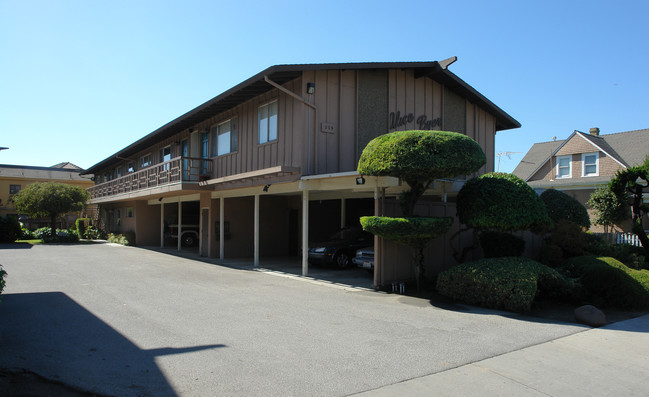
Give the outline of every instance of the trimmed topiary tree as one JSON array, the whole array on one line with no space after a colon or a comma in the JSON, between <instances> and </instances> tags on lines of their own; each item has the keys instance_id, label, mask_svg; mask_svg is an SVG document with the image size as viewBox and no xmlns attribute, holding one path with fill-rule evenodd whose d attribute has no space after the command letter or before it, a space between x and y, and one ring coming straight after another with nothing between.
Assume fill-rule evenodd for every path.
<instances>
[{"instance_id":1,"label":"trimmed topiary tree","mask_svg":"<svg viewBox=\"0 0 649 397\"><path fill-rule=\"evenodd\" d=\"M376 176L388 176L397 177L406 182L410 188L400 196L400 204L404 218L378 217L361 217L361 224L365 230L377 235L411 247L416 271L417 288L420 289L420 282L424 272L424 261L423 250L433 239L445 233L451 226L453 219L449 217L437 218L433 217L427 218L414 216L414 209L417 202L435 179L450 178L475 172L486 162L486 156L477 142L465 135L446 131L415 131L398 131L380 136L372 140L363 151L359 160L358 171L361 175Z\"/></svg>"},{"instance_id":2,"label":"trimmed topiary tree","mask_svg":"<svg viewBox=\"0 0 649 397\"><path fill-rule=\"evenodd\" d=\"M539 196L545 205L548 214L554 223L564 220L572 222L586 229L590 229L590 218L585 207L574 198L563 192L553 189L547 189Z\"/></svg>"},{"instance_id":3,"label":"trimmed topiary tree","mask_svg":"<svg viewBox=\"0 0 649 397\"><path fill-rule=\"evenodd\" d=\"M462 188L458 194L457 201L457 212L460 222L478 234L487 231L511 232L525 230L540 232L548 229L552 226L552 222L547 213L545 206L539 197L529 185L521 179L513 174L493 172L469 180ZM462 263L467 252L470 248L454 253L455 259Z\"/></svg>"}]
</instances>

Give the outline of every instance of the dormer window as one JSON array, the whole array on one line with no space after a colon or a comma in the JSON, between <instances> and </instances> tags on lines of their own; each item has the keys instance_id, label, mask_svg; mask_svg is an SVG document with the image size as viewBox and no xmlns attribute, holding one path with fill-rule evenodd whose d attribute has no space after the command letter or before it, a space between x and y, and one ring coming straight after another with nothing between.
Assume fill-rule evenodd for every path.
<instances>
[{"instance_id":1,"label":"dormer window","mask_svg":"<svg viewBox=\"0 0 649 397\"><path fill-rule=\"evenodd\" d=\"M571 156L561 156L556 158L556 179L565 178L571 178L572 173L571 166Z\"/></svg>"},{"instance_id":2,"label":"dormer window","mask_svg":"<svg viewBox=\"0 0 649 397\"><path fill-rule=\"evenodd\" d=\"M599 156L597 152L595 153L586 153L582 154L582 161L583 165L582 170L582 176L586 177L591 176L599 176L599 166L598 168L599 163L598 158Z\"/></svg>"}]
</instances>

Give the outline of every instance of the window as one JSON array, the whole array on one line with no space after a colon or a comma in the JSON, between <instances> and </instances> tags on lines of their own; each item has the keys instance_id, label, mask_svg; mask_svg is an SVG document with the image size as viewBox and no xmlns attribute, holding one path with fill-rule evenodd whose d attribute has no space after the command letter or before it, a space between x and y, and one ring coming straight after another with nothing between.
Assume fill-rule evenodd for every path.
<instances>
[{"instance_id":1,"label":"window","mask_svg":"<svg viewBox=\"0 0 649 397\"><path fill-rule=\"evenodd\" d=\"M126 210L126 217L129 218L133 218L134 216L134 211L133 207L127 207Z\"/></svg>"},{"instance_id":2,"label":"window","mask_svg":"<svg viewBox=\"0 0 649 397\"><path fill-rule=\"evenodd\" d=\"M135 166L134 162L129 162L127 166L127 173L133 173L135 170Z\"/></svg>"},{"instance_id":3,"label":"window","mask_svg":"<svg viewBox=\"0 0 649 397\"><path fill-rule=\"evenodd\" d=\"M12 195L17 194L21 189L21 185L14 184L10 184L9 189L9 194Z\"/></svg>"},{"instance_id":4,"label":"window","mask_svg":"<svg viewBox=\"0 0 649 397\"><path fill-rule=\"evenodd\" d=\"M152 163L151 158L151 154L147 154L147 155L141 157L140 162L140 169L150 166Z\"/></svg>"},{"instance_id":5,"label":"window","mask_svg":"<svg viewBox=\"0 0 649 397\"><path fill-rule=\"evenodd\" d=\"M583 165L582 170L582 176L599 176L598 167L598 153L583 153L582 156L582 161Z\"/></svg>"},{"instance_id":6,"label":"window","mask_svg":"<svg viewBox=\"0 0 649 397\"><path fill-rule=\"evenodd\" d=\"M115 174L116 178L118 178L122 177L122 167L117 167L115 170Z\"/></svg>"},{"instance_id":7,"label":"window","mask_svg":"<svg viewBox=\"0 0 649 397\"><path fill-rule=\"evenodd\" d=\"M171 147L172 146L168 146L163 148L160 150L160 158L159 162L161 163L172 160L171 159L172 154Z\"/></svg>"},{"instance_id":8,"label":"window","mask_svg":"<svg viewBox=\"0 0 649 397\"><path fill-rule=\"evenodd\" d=\"M571 156L562 156L560 157L556 157L556 178L571 178Z\"/></svg>"},{"instance_id":9,"label":"window","mask_svg":"<svg viewBox=\"0 0 649 397\"><path fill-rule=\"evenodd\" d=\"M277 101L273 101L258 108L258 122L259 144L261 144L272 141L277 140L277 131L278 127L277 118L278 105Z\"/></svg>"},{"instance_id":10,"label":"window","mask_svg":"<svg viewBox=\"0 0 649 397\"><path fill-rule=\"evenodd\" d=\"M211 132L212 146L211 151L212 157L219 156L237 151L237 119L234 118L212 127Z\"/></svg>"}]
</instances>

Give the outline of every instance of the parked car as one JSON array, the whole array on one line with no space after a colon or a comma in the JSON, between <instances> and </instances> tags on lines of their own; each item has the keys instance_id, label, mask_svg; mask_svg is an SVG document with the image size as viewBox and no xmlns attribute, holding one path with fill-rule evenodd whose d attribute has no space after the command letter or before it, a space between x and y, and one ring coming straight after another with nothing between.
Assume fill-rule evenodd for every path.
<instances>
[{"instance_id":1,"label":"parked car","mask_svg":"<svg viewBox=\"0 0 649 397\"><path fill-rule=\"evenodd\" d=\"M199 224L181 224L182 229L181 244L189 247L197 245L199 240ZM168 236L172 239L176 240L178 237L178 227L177 223L172 225L168 225L168 229L169 231Z\"/></svg>"},{"instance_id":2,"label":"parked car","mask_svg":"<svg viewBox=\"0 0 649 397\"><path fill-rule=\"evenodd\" d=\"M355 255L356 250L362 247L366 247L373 243L373 235L364 231L360 228L343 228L332 235L330 238L323 242L315 243L311 244L308 252L308 259L310 263L324 265L333 265L338 268L343 269L352 265L352 259Z\"/></svg>"},{"instance_id":3,"label":"parked car","mask_svg":"<svg viewBox=\"0 0 649 397\"><path fill-rule=\"evenodd\" d=\"M373 272L374 266L374 246L369 246L357 250L355 256L352 261L357 267L361 268L366 269L370 272Z\"/></svg>"}]
</instances>

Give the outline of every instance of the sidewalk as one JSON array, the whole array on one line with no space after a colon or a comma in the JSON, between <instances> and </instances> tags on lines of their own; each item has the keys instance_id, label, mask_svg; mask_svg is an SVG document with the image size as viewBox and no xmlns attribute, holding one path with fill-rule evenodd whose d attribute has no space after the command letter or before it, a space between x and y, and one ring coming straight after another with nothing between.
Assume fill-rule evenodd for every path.
<instances>
[{"instance_id":1,"label":"sidewalk","mask_svg":"<svg viewBox=\"0 0 649 397\"><path fill-rule=\"evenodd\" d=\"M649 372L649 315L619 322L605 327L589 330L442 372L353 395L359 397L384 397L402 395L411 397L422 396L614 396L646 396L649 392L646 377Z\"/></svg>"}]
</instances>

